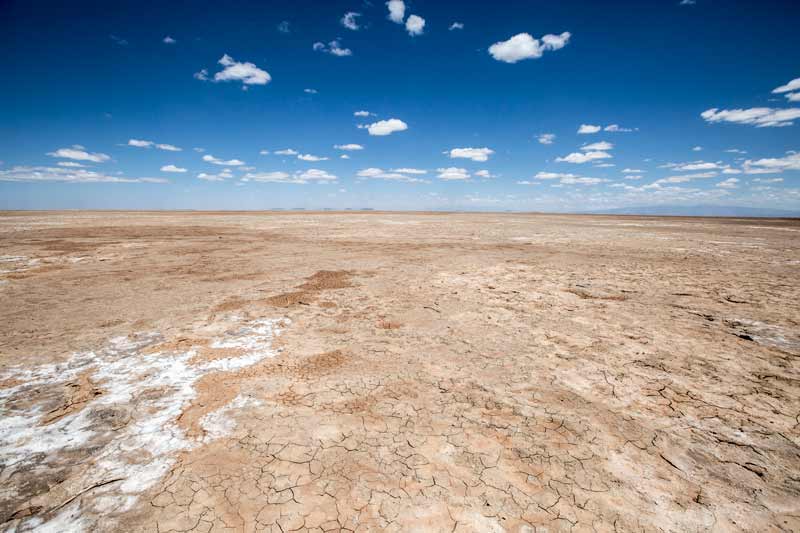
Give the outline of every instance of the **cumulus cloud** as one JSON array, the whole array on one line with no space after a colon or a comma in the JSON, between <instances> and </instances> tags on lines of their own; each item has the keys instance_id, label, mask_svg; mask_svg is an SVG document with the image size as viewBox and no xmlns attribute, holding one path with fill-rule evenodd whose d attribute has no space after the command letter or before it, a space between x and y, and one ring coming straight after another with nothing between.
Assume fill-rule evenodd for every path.
<instances>
[{"instance_id":1,"label":"cumulus cloud","mask_svg":"<svg viewBox=\"0 0 800 533\"><path fill-rule=\"evenodd\" d=\"M702 151L703 149L703 147L699 146L694 146L692 149L692 151Z\"/></svg>"},{"instance_id":2,"label":"cumulus cloud","mask_svg":"<svg viewBox=\"0 0 800 533\"><path fill-rule=\"evenodd\" d=\"M474 175L481 178L486 179L496 178L497 176L493 174L488 170L484 169L475 172Z\"/></svg>"},{"instance_id":3,"label":"cumulus cloud","mask_svg":"<svg viewBox=\"0 0 800 533\"><path fill-rule=\"evenodd\" d=\"M491 155L495 153L493 150L486 147L481 148L456 148L449 150L449 158L464 158L479 162L484 162L488 160Z\"/></svg>"},{"instance_id":4,"label":"cumulus cloud","mask_svg":"<svg viewBox=\"0 0 800 533\"><path fill-rule=\"evenodd\" d=\"M41 166L36 167L26 166L15 166L9 169L0 170L0 181L17 182L51 182L74 183L168 183L168 180L161 178L130 178L118 175L112 176L99 172L76 168L53 167Z\"/></svg>"},{"instance_id":5,"label":"cumulus cloud","mask_svg":"<svg viewBox=\"0 0 800 533\"><path fill-rule=\"evenodd\" d=\"M237 159L226 160L222 160L213 156L209 154L202 157L203 161L214 164L224 166L240 166L245 165L245 162Z\"/></svg>"},{"instance_id":6,"label":"cumulus cloud","mask_svg":"<svg viewBox=\"0 0 800 533\"><path fill-rule=\"evenodd\" d=\"M539 171L534 177L535 180L558 180L560 185L594 185L608 181L600 178L587 177L569 173L562 173ZM537 182L526 181L521 182L517 182L517 184L524 185L533 185Z\"/></svg>"},{"instance_id":7,"label":"cumulus cloud","mask_svg":"<svg viewBox=\"0 0 800 533\"><path fill-rule=\"evenodd\" d=\"M792 92L796 91L800 91L800 78L795 78L786 84L776 88L771 92L774 94L780 94Z\"/></svg>"},{"instance_id":8,"label":"cumulus cloud","mask_svg":"<svg viewBox=\"0 0 800 533\"><path fill-rule=\"evenodd\" d=\"M225 68L214 75L214 81L218 82L225 81L241 81L244 87L250 85L267 85L272 79L268 72L259 68L254 64L249 62L237 62L230 56L225 53L218 63Z\"/></svg>"},{"instance_id":9,"label":"cumulus cloud","mask_svg":"<svg viewBox=\"0 0 800 533\"><path fill-rule=\"evenodd\" d=\"M717 183L716 186L717 187L729 189L733 189L738 187L739 180L736 178L729 178L725 180Z\"/></svg>"},{"instance_id":10,"label":"cumulus cloud","mask_svg":"<svg viewBox=\"0 0 800 533\"><path fill-rule=\"evenodd\" d=\"M219 182L234 177L230 169L226 168L221 170L218 174L203 173L199 173L196 177L201 180L213 182Z\"/></svg>"},{"instance_id":11,"label":"cumulus cloud","mask_svg":"<svg viewBox=\"0 0 800 533\"><path fill-rule=\"evenodd\" d=\"M286 183L293 184L321 183L319 184L334 183L338 180L337 176L320 169L310 169L303 171L297 171L292 174L280 171L274 172L246 173L242 178L243 182L253 181L258 182Z\"/></svg>"},{"instance_id":12,"label":"cumulus cloud","mask_svg":"<svg viewBox=\"0 0 800 533\"><path fill-rule=\"evenodd\" d=\"M334 145L335 149L339 150L350 151L354 151L363 150L364 148L362 145L358 144L350 143L352 144Z\"/></svg>"},{"instance_id":13,"label":"cumulus cloud","mask_svg":"<svg viewBox=\"0 0 800 533\"><path fill-rule=\"evenodd\" d=\"M446 168L438 168L437 171L439 173L437 177L442 180L449 181L466 180L470 179L470 174L466 169L462 168L452 167Z\"/></svg>"},{"instance_id":14,"label":"cumulus cloud","mask_svg":"<svg viewBox=\"0 0 800 533\"><path fill-rule=\"evenodd\" d=\"M165 36L162 41L165 44L175 44L177 41L173 38L169 36Z\"/></svg>"},{"instance_id":15,"label":"cumulus cloud","mask_svg":"<svg viewBox=\"0 0 800 533\"><path fill-rule=\"evenodd\" d=\"M355 31L361 29L356 20L356 18L361 16L361 14L356 12L349 12L344 14L340 21L343 26L348 29Z\"/></svg>"},{"instance_id":16,"label":"cumulus cloud","mask_svg":"<svg viewBox=\"0 0 800 533\"><path fill-rule=\"evenodd\" d=\"M335 39L326 44L322 42L315 42L313 45L313 50L318 51L339 57L352 56L352 51L348 48L342 47L339 40Z\"/></svg>"},{"instance_id":17,"label":"cumulus cloud","mask_svg":"<svg viewBox=\"0 0 800 533\"><path fill-rule=\"evenodd\" d=\"M404 121L394 118L383 120L367 125L360 125L359 128L366 128L371 136L384 136L389 135L395 132L403 131L408 129L408 125Z\"/></svg>"},{"instance_id":18,"label":"cumulus cloud","mask_svg":"<svg viewBox=\"0 0 800 533\"><path fill-rule=\"evenodd\" d=\"M677 171L688 171L711 170L721 170L729 167L719 162L693 161L694 162L682 163L669 163L661 166L664 168L670 168Z\"/></svg>"},{"instance_id":19,"label":"cumulus cloud","mask_svg":"<svg viewBox=\"0 0 800 533\"><path fill-rule=\"evenodd\" d=\"M286 149L278 150L274 152L277 155L295 156L300 154L296 150L289 148Z\"/></svg>"},{"instance_id":20,"label":"cumulus cloud","mask_svg":"<svg viewBox=\"0 0 800 533\"><path fill-rule=\"evenodd\" d=\"M71 161L61 161L56 164L62 167L75 168L86 168L86 165Z\"/></svg>"},{"instance_id":21,"label":"cumulus cloud","mask_svg":"<svg viewBox=\"0 0 800 533\"><path fill-rule=\"evenodd\" d=\"M405 168L400 168L392 169L393 172L408 174L421 175L427 174L427 170L414 168L409 168L403 167Z\"/></svg>"},{"instance_id":22,"label":"cumulus cloud","mask_svg":"<svg viewBox=\"0 0 800 533\"><path fill-rule=\"evenodd\" d=\"M577 132L579 134L593 134L598 132L602 129L601 126L584 124L581 124Z\"/></svg>"},{"instance_id":23,"label":"cumulus cloud","mask_svg":"<svg viewBox=\"0 0 800 533\"><path fill-rule=\"evenodd\" d=\"M360 110L355 112L354 111L354 116L361 117L375 116L374 115L374 114L368 111L364 110Z\"/></svg>"},{"instance_id":24,"label":"cumulus cloud","mask_svg":"<svg viewBox=\"0 0 800 533\"><path fill-rule=\"evenodd\" d=\"M204 68L199 71L194 73L193 76L196 79L202 81L208 81L208 70Z\"/></svg>"},{"instance_id":25,"label":"cumulus cloud","mask_svg":"<svg viewBox=\"0 0 800 533\"><path fill-rule=\"evenodd\" d=\"M425 183L426 181L408 174L414 174L414 172L408 172L409 169L394 169L391 171L386 171L380 168L375 168L370 168L359 170L356 174L358 178L367 179L375 179L391 181L399 181L411 183Z\"/></svg>"},{"instance_id":26,"label":"cumulus cloud","mask_svg":"<svg viewBox=\"0 0 800 533\"><path fill-rule=\"evenodd\" d=\"M417 15L412 14L408 18L405 25L407 32L412 36L420 35L423 33L424 27L426 23L425 19Z\"/></svg>"},{"instance_id":27,"label":"cumulus cloud","mask_svg":"<svg viewBox=\"0 0 800 533\"><path fill-rule=\"evenodd\" d=\"M548 34L542 37L541 41L533 37L527 33L520 33L505 41L499 41L490 46L488 50L490 54L496 60L508 63L515 63L522 60L529 59L536 59L541 57L545 51L553 51L563 48L568 42L571 36L570 32L564 32L559 35Z\"/></svg>"},{"instance_id":28,"label":"cumulus cloud","mask_svg":"<svg viewBox=\"0 0 800 533\"><path fill-rule=\"evenodd\" d=\"M626 168L621 171L624 173L640 174L646 172L646 171L640 169Z\"/></svg>"},{"instance_id":29,"label":"cumulus cloud","mask_svg":"<svg viewBox=\"0 0 800 533\"><path fill-rule=\"evenodd\" d=\"M745 172L752 174L759 170L766 171L761 173L776 172L782 172L786 170L800 170L800 153L796 152L789 152L786 156L778 158L766 158L755 160L747 160L744 164Z\"/></svg>"},{"instance_id":30,"label":"cumulus cloud","mask_svg":"<svg viewBox=\"0 0 800 533\"><path fill-rule=\"evenodd\" d=\"M153 141L136 139L129 139L127 145L132 147L145 148L149 148L153 147L160 150L176 152L183 150L176 146L170 144L158 143Z\"/></svg>"},{"instance_id":31,"label":"cumulus cloud","mask_svg":"<svg viewBox=\"0 0 800 533\"><path fill-rule=\"evenodd\" d=\"M450 31L457 30L461 30L464 28L464 24L460 22L454 22L449 26L448 30Z\"/></svg>"},{"instance_id":32,"label":"cumulus cloud","mask_svg":"<svg viewBox=\"0 0 800 533\"><path fill-rule=\"evenodd\" d=\"M604 151L589 151L585 152L574 152L564 157L560 157L555 160L558 162L565 162L577 164L582 164L593 161L603 159L611 158L611 155Z\"/></svg>"},{"instance_id":33,"label":"cumulus cloud","mask_svg":"<svg viewBox=\"0 0 800 533\"><path fill-rule=\"evenodd\" d=\"M546 145L550 145L554 143L556 136L555 134L551 133L543 133L538 136L537 139L540 144Z\"/></svg>"},{"instance_id":34,"label":"cumulus cloud","mask_svg":"<svg viewBox=\"0 0 800 533\"><path fill-rule=\"evenodd\" d=\"M591 144L583 145L580 149L584 151L604 151L613 149L615 147L612 143L604 141L596 142Z\"/></svg>"},{"instance_id":35,"label":"cumulus cloud","mask_svg":"<svg viewBox=\"0 0 800 533\"><path fill-rule=\"evenodd\" d=\"M701 117L709 123L727 122L731 123L753 125L760 128L767 127L784 127L793 125L793 120L800 118L800 108L789 108L781 109L761 107L759 108L720 110L716 108L709 109L701 113Z\"/></svg>"},{"instance_id":36,"label":"cumulus cloud","mask_svg":"<svg viewBox=\"0 0 800 533\"><path fill-rule=\"evenodd\" d=\"M557 179L572 178L579 177L578 175L569 173L561 173L541 171L534 176L535 179L544 180Z\"/></svg>"},{"instance_id":37,"label":"cumulus cloud","mask_svg":"<svg viewBox=\"0 0 800 533\"><path fill-rule=\"evenodd\" d=\"M182 173L188 172L186 168L178 167L172 164L171 164L160 167L161 172Z\"/></svg>"},{"instance_id":38,"label":"cumulus cloud","mask_svg":"<svg viewBox=\"0 0 800 533\"><path fill-rule=\"evenodd\" d=\"M605 126L604 131L609 132L630 132L634 131L634 129L628 128L624 128L620 126L617 124L610 124L610 125Z\"/></svg>"},{"instance_id":39,"label":"cumulus cloud","mask_svg":"<svg viewBox=\"0 0 800 533\"><path fill-rule=\"evenodd\" d=\"M405 4L403 0L390 0L386 3L389 13L388 18L394 22L399 24L402 23L405 17Z\"/></svg>"},{"instance_id":40,"label":"cumulus cloud","mask_svg":"<svg viewBox=\"0 0 800 533\"><path fill-rule=\"evenodd\" d=\"M328 160L328 158L326 157L322 157L309 154L300 154L296 156L299 160L311 162L315 162Z\"/></svg>"},{"instance_id":41,"label":"cumulus cloud","mask_svg":"<svg viewBox=\"0 0 800 533\"><path fill-rule=\"evenodd\" d=\"M52 157L82 161L88 161L97 163L101 163L110 160L110 156L103 153L93 153L87 152L81 145L74 145L70 148L61 148L52 152L47 153L47 155Z\"/></svg>"}]
</instances>

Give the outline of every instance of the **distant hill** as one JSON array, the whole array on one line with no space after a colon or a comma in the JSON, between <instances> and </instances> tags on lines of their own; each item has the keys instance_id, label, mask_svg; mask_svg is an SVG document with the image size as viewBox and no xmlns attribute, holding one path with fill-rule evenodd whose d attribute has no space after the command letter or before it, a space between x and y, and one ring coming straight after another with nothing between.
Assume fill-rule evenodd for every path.
<instances>
[{"instance_id":1,"label":"distant hill","mask_svg":"<svg viewBox=\"0 0 800 533\"><path fill-rule=\"evenodd\" d=\"M746 217L769 218L791 218L800 217L800 210L794 211L777 209L754 207L709 205L688 206L668 205L660 205L656 206L649 206L629 207L613 209L588 211L585 213L599 214L643 215L664 216L700 216L723 217Z\"/></svg>"}]
</instances>

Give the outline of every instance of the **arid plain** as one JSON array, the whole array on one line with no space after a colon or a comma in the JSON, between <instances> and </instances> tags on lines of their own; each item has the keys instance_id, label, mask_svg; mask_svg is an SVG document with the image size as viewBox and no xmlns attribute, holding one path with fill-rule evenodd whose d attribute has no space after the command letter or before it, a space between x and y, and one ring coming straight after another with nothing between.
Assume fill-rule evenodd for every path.
<instances>
[{"instance_id":1,"label":"arid plain","mask_svg":"<svg viewBox=\"0 0 800 533\"><path fill-rule=\"evenodd\" d=\"M501 214L86 212L0 212L0 531L479 531L800 531L800 221Z\"/></svg>"}]
</instances>

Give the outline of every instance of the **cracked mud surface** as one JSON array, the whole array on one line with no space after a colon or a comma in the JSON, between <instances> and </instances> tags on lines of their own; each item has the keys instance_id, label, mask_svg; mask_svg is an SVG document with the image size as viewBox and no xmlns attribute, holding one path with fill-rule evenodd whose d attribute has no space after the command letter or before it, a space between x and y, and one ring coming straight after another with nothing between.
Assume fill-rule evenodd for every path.
<instances>
[{"instance_id":1,"label":"cracked mud surface","mask_svg":"<svg viewBox=\"0 0 800 533\"><path fill-rule=\"evenodd\" d=\"M0 213L0 531L480 531L799 531L800 517L800 221L474 214L304 213L69 213Z\"/></svg>"}]
</instances>

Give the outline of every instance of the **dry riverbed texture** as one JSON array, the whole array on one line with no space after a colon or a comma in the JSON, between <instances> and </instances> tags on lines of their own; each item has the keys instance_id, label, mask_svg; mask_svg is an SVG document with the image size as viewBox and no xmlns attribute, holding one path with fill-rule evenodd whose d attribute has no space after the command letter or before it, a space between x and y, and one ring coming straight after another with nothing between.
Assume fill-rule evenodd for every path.
<instances>
[{"instance_id":1,"label":"dry riverbed texture","mask_svg":"<svg viewBox=\"0 0 800 533\"><path fill-rule=\"evenodd\" d=\"M312 213L0 213L0 531L157 531L161 532L416 531L532 532L537 531L800 531L800 221L472 214Z\"/></svg>"}]
</instances>

